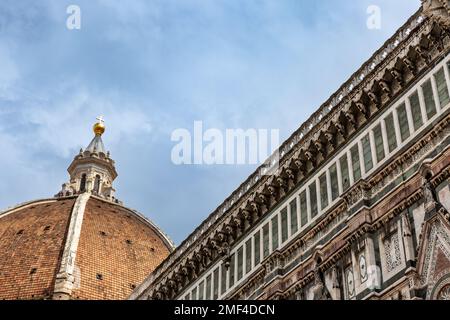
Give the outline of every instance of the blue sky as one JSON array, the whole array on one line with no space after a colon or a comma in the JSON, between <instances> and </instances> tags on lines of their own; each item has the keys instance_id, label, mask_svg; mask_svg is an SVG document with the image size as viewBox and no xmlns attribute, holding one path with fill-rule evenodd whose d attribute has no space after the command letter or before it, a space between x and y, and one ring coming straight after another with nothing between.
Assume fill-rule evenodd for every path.
<instances>
[{"instance_id":1,"label":"blue sky","mask_svg":"<svg viewBox=\"0 0 450 320\"><path fill-rule=\"evenodd\" d=\"M79 149L87 146L92 137L91 127L97 115L104 115L108 126L103 140L116 162L119 175L115 183L118 197L128 206L142 212L160 226L178 244L230 194L254 170L255 166L175 166L171 161L171 150L175 143L170 140L171 132L178 128L192 129L194 121L201 120L205 128L251 128L280 129L281 139L285 139L312 113L420 7L420 0L135 0L123 1L1 0L0 9L0 208L5 208L27 200L50 197L59 191L61 184L68 179L66 169ZM76 3L81 9L81 30L67 30L66 25L66 7ZM366 25L367 9L371 4L381 7L381 30L369 30Z\"/></svg>"}]
</instances>

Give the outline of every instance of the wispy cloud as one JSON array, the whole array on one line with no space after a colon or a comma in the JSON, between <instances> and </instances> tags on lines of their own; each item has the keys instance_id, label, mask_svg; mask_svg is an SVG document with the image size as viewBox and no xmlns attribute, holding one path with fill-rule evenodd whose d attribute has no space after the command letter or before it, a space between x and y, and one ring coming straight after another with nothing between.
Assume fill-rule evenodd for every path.
<instances>
[{"instance_id":1,"label":"wispy cloud","mask_svg":"<svg viewBox=\"0 0 450 320\"><path fill-rule=\"evenodd\" d=\"M119 197L127 204L147 214L178 242L194 229L252 171L253 167L175 167L170 160L170 131L182 127L192 127L194 120L203 120L205 126L219 128L280 128L282 137L286 138L295 129L420 6L420 1L400 0L340 0L304 1L292 0L206 1L202 0L60 1L4 0L0 4L0 169L0 208L22 201L55 194L66 179L66 168L79 148L86 146L92 137L91 126L97 115L104 114L108 126L104 139L118 165L119 177L116 185ZM82 11L82 30L70 31L65 27L66 6L77 3ZM376 32L366 29L366 8L373 4L380 6L382 13L382 28Z\"/></svg>"}]
</instances>

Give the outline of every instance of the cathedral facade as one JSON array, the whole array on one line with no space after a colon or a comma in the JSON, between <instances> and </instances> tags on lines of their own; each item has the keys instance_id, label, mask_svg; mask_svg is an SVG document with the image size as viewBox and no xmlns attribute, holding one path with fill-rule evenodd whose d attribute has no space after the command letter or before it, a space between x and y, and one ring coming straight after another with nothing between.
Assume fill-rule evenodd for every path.
<instances>
[{"instance_id":1,"label":"cathedral facade","mask_svg":"<svg viewBox=\"0 0 450 320\"><path fill-rule=\"evenodd\" d=\"M356 299L450 299L450 26L450 9L448 0L426 0L417 12L327 101L279 148L279 165L272 170L272 158L259 168L198 227L131 295L129 299L178 299L182 300L251 299L290 299L294 300L315 299L351 300Z\"/></svg>"},{"instance_id":2,"label":"cathedral facade","mask_svg":"<svg viewBox=\"0 0 450 320\"><path fill-rule=\"evenodd\" d=\"M54 299L58 300L79 299L85 300L126 299L140 282L162 262L174 248L173 243L155 224L136 211L126 207L116 198L113 183L117 176L114 162L106 150L101 137L106 129L101 118L94 126L94 138L85 150L81 150L68 168L70 179L54 197L23 203L0 213L0 300L31 299Z\"/></svg>"}]
</instances>

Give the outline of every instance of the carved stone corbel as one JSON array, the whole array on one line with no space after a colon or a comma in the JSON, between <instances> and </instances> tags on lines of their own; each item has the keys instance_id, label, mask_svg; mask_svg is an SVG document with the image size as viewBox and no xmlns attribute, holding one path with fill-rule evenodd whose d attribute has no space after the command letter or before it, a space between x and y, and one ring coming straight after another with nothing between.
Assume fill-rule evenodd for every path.
<instances>
[{"instance_id":1,"label":"carved stone corbel","mask_svg":"<svg viewBox=\"0 0 450 320\"><path fill-rule=\"evenodd\" d=\"M298 179L300 180L301 179L306 176L307 170L307 163L299 158L298 158L294 160L294 162L295 166L299 173ZM305 156L307 157L306 153Z\"/></svg>"},{"instance_id":2,"label":"carved stone corbel","mask_svg":"<svg viewBox=\"0 0 450 320\"><path fill-rule=\"evenodd\" d=\"M172 279L169 279L167 283L168 289L168 296L171 297L176 294L176 293L178 289L178 285L176 281Z\"/></svg>"},{"instance_id":3,"label":"carved stone corbel","mask_svg":"<svg viewBox=\"0 0 450 320\"><path fill-rule=\"evenodd\" d=\"M262 213L260 209L260 205L255 201L251 201L249 204L251 212L252 212L253 216L253 221L256 221L262 214Z\"/></svg>"},{"instance_id":4,"label":"carved stone corbel","mask_svg":"<svg viewBox=\"0 0 450 320\"><path fill-rule=\"evenodd\" d=\"M259 211L258 209L258 214L261 215L265 213L268 209L270 206L270 201L269 196L263 193L258 193L256 198L257 200Z\"/></svg>"},{"instance_id":5,"label":"carved stone corbel","mask_svg":"<svg viewBox=\"0 0 450 320\"><path fill-rule=\"evenodd\" d=\"M363 115L365 119L368 119L370 116L369 108L363 103L359 101L355 103L355 105L359 112Z\"/></svg>"},{"instance_id":6,"label":"carved stone corbel","mask_svg":"<svg viewBox=\"0 0 450 320\"><path fill-rule=\"evenodd\" d=\"M305 156L307 157L308 161L310 161L314 163L314 155L311 151L307 150L306 152L305 150Z\"/></svg>"},{"instance_id":7,"label":"carved stone corbel","mask_svg":"<svg viewBox=\"0 0 450 320\"><path fill-rule=\"evenodd\" d=\"M231 221L232 221L233 226L236 232L236 238L240 236L242 234L243 230L243 226L242 222L240 218L236 216L234 216Z\"/></svg>"},{"instance_id":8,"label":"carved stone corbel","mask_svg":"<svg viewBox=\"0 0 450 320\"><path fill-rule=\"evenodd\" d=\"M269 193L271 198L275 201L279 199L279 189L276 185L272 184L268 186L267 187L268 193Z\"/></svg>"},{"instance_id":9,"label":"carved stone corbel","mask_svg":"<svg viewBox=\"0 0 450 320\"><path fill-rule=\"evenodd\" d=\"M405 65L408 70L413 76L416 75L417 71L416 67L412 60L410 58L406 57L405 56L402 60L402 61Z\"/></svg>"},{"instance_id":10,"label":"carved stone corbel","mask_svg":"<svg viewBox=\"0 0 450 320\"><path fill-rule=\"evenodd\" d=\"M295 171L291 168L290 167L285 170L287 178L295 183L296 181L297 183L296 179L296 176Z\"/></svg>"},{"instance_id":11,"label":"carved stone corbel","mask_svg":"<svg viewBox=\"0 0 450 320\"><path fill-rule=\"evenodd\" d=\"M198 271L197 273L198 268L198 264L197 261L191 259L188 261L188 265L190 266L191 271L191 275L193 279L196 279L198 276Z\"/></svg>"},{"instance_id":12,"label":"carved stone corbel","mask_svg":"<svg viewBox=\"0 0 450 320\"><path fill-rule=\"evenodd\" d=\"M334 125L337 131L341 136L345 138L345 127L341 124L337 122L335 122Z\"/></svg>"},{"instance_id":13,"label":"carved stone corbel","mask_svg":"<svg viewBox=\"0 0 450 320\"><path fill-rule=\"evenodd\" d=\"M346 112L344 113L347 120L351 125L353 128L354 129L356 130L357 128L356 120L354 116L351 112Z\"/></svg>"},{"instance_id":14,"label":"carved stone corbel","mask_svg":"<svg viewBox=\"0 0 450 320\"><path fill-rule=\"evenodd\" d=\"M282 192L282 195L285 195L288 191L288 184L286 180L282 177L281 176L277 176L276 179L276 183L277 181L278 186Z\"/></svg>"},{"instance_id":15,"label":"carved stone corbel","mask_svg":"<svg viewBox=\"0 0 450 320\"><path fill-rule=\"evenodd\" d=\"M368 97L371 102L374 106L378 108L380 104L380 101L378 97L374 92L370 91L367 94Z\"/></svg>"},{"instance_id":16,"label":"carved stone corbel","mask_svg":"<svg viewBox=\"0 0 450 320\"><path fill-rule=\"evenodd\" d=\"M155 300L163 300L163 296L162 292L158 292L160 291L157 292L153 295Z\"/></svg>"},{"instance_id":17,"label":"carved stone corbel","mask_svg":"<svg viewBox=\"0 0 450 320\"><path fill-rule=\"evenodd\" d=\"M233 225L229 224L225 227L226 232L228 235L228 239L230 243L234 242L235 238L235 229Z\"/></svg>"},{"instance_id":18,"label":"carved stone corbel","mask_svg":"<svg viewBox=\"0 0 450 320\"><path fill-rule=\"evenodd\" d=\"M398 69L394 68L390 70L390 73L394 80L401 86L403 86L404 82L403 74L398 70Z\"/></svg>"},{"instance_id":19,"label":"carved stone corbel","mask_svg":"<svg viewBox=\"0 0 450 320\"><path fill-rule=\"evenodd\" d=\"M191 278L191 274L189 265L184 265L181 270L182 274L183 282L183 287Z\"/></svg>"},{"instance_id":20,"label":"carved stone corbel","mask_svg":"<svg viewBox=\"0 0 450 320\"><path fill-rule=\"evenodd\" d=\"M319 140L318 139L314 141L314 146L316 149L318 153L319 156L320 154L321 159L324 159L326 155L325 153L325 149L323 143Z\"/></svg>"},{"instance_id":21,"label":"carved stone corbel","mask_svg":"<svg viewBox=\"0 0 450 320\"><path fill-rule=\"evenodd\" d=\"M429 63L431 60L431 55L428 50L427 50L419 45L415 47L414 50L419 57L423 60L425 64L429 64Z\"/></svg>"},{"instance_id":22,"label":"carved stone corbel","mask_svg":"<svg viewBox=\"0 0 450 320\"><path fill-rule=\"evenodd\" d=\"M328 130L324 132L324 134L325 138L332 149L334 150L335 146L335 137L333 133L329 130Z\"/></svg>"},{"instance_id":23,"label":"carved stone corbel","mask_svg":"<svg viewBox=\"0 0 450 320\"><path fill-rule=\"evenodd\" d=\"M202 258L203 265L206 267L208 265L209 261L210 260L212 255L211 253L211 249L205 246L201 248Z\"/></svg>"},{"instance_id":24,"label":"carved stone corbel","mask_svg":"<svg viewBox=\"0 0 450 320\"><path fill-rule=\"evenodd\" d=\"M241 209L240 212L241 216L244 221L244 230L247 230L252 225L253 221L253 217L250 211L246 209Z\"/></svg>"}]
</instances>

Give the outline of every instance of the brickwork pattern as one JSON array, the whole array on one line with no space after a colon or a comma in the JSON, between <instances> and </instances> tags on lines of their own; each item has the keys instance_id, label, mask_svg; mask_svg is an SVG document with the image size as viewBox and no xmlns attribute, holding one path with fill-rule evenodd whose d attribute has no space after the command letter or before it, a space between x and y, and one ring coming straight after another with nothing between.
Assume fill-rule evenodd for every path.
<instances>
[{"instance_id":1,"label":"brickwork pattern","mask_svg":"<svg viewBox=\"0 0 450 320\"><path fill-rule=\"evenodd\" d=\"M65 235L70 218L71 212L75 199L67 199L46 203L34 203L5 216L0 218L0 299L45 299L50 297L53 291L55 275L59 267Z\"/></svg>"},{"instance_id":2,"label":"brickwork pattern","mask_svg":"<svg viewBox=\"0 0 450 320\"><path fill-rule=\"evenodd\" d=\"M92 197L88 202L86 207L77 255L75 263L80 272L80 287L75 289L72 294L72 299L126 299L137 285L141 283L169 254L169 250L158 234L149 226L140 220L136 215L124 208Z\"/></svg>"}]
</instances>

